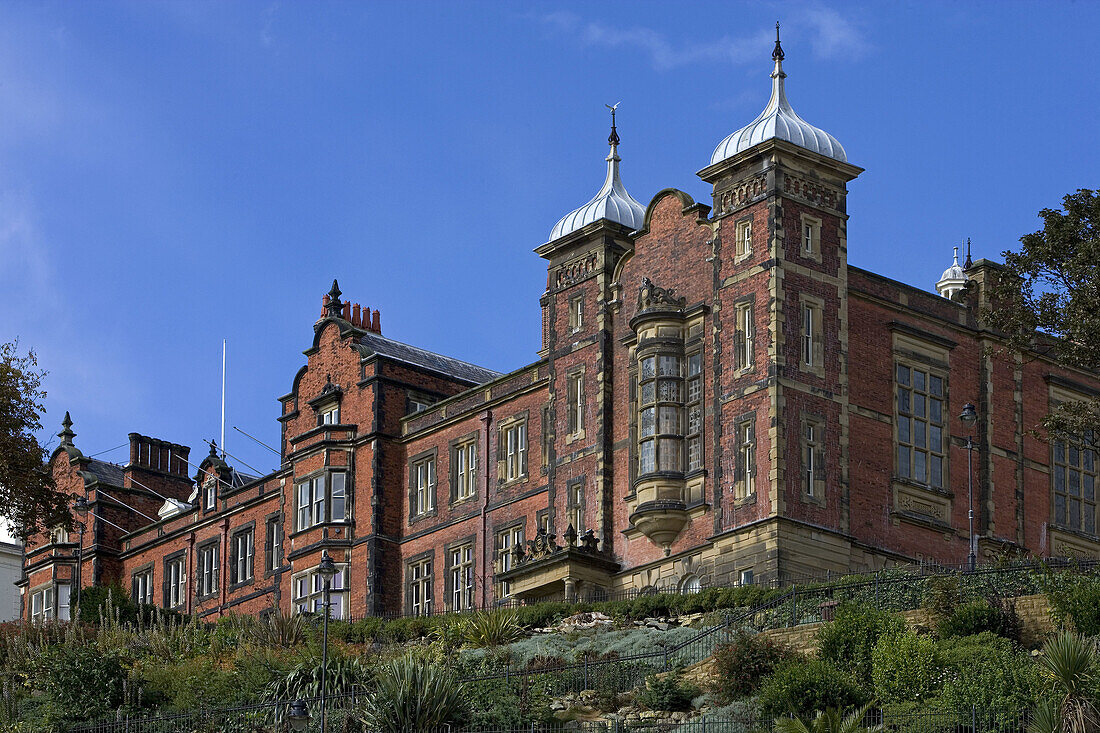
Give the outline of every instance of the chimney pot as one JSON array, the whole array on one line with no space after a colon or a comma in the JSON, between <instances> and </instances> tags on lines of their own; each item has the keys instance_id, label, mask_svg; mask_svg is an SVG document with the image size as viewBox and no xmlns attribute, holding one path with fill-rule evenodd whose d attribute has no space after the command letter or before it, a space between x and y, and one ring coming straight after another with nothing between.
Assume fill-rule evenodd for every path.
<instances>
[{"instance_id":1,"label":"chimney pot","mask_svg":"<svg viewBox=\"0 0 1100 733\"><path fill-rule=\"evenodd\" d=\"M344 302L341 317L345 320L350 320L351 310L350 303Z\"/></svg>"},{"instance_id":2,"label":"chimney pot","mask_svg":"<svg viewBox=\"0 0 1100 733\"><path fill-rule=\"evenodd\" d=\"M357 327L362 326L361 313L361 307L359 303L354 303L352 309L352 323Z\"/></svg>"},{"instance_id":3,"label":"chimney pot","mask_svg":"<svg viewBox=\"0 0 1100 733\"><path fill-rule=\"evenodd\" d=\"M372 316L371 330L381 335L380 318L380 310L374 310Z\"/></svg>"}]
</instances>

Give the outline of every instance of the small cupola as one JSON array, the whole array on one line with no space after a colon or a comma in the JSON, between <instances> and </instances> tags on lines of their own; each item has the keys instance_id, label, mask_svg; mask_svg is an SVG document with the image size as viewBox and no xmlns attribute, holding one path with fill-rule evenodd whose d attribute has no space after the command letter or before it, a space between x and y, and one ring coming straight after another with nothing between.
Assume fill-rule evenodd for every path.
<instances>
[{"instance_id":1,"label":"small cupola","mask_svg":"<svg viewBox=\"0 0 1100 733\"><path fill-rule=\"evenodd\" d=\"M612 126L609 138L610 152L606 159L607 167L604 185L588 203L564 216L552 229L548 241L553 241L579 230L601 219L606 219L636 230L643 226L646 207L632 197L627 191L621 180L619 166L621 159L616 151L620 142L615 123L616 106L610 106L612 118Z\"/></svg>"},{"instance_id":2,"label":"small cupola","mask_svg":"<svg viewBox=\"0 0 1100 733\"><path fill-rule=\"evenodd\" d=\"M714 151L710 161L712 165L732 157L760 143L773 138L784 140L826 157L843 162L847 162L846 152L837 139L830 134L806 122L792 109L785 92L785 74L781 66L785 56L779 40L779 23L776 27L776 42L773 52L772 92L766 108L752 122L722 140Z\"/></svg>"},{"instance_id":3,"label":"small cupola","mask_svg":"<svg viewBox=\"0 0 1100 733\"><path fill-rule=\"evenodd\" d=\"M936 290L940 296L951 299L955 299L956 294L964 290L968 281L965 271L959 263L959 248L954 246L953 264L944 271L940 279L936 284Z\"/></svg>"}]
</instances>

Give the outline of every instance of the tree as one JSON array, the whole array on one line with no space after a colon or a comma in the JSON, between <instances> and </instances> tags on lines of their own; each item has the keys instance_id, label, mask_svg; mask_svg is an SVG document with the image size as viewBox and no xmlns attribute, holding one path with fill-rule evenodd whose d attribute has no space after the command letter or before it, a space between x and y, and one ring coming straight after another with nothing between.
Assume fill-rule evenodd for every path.
<instances>
[{"instance_id":1,"label":"tree","mask_svg":"<svg viewBox=\"0 0 1100 733\"><path fill-rule=\"evenodd\" d=\"M37 531L53 524L71 522L67 508L68 497L57 493L45 464L46 454L33 432L41 429L41 418L45 393L40 386L45 372L38 369L37 358L32 350L21 356L17 341L0 344L0 513L23 539Z\"/></svg>"},{"instance_id":2,"label":"tree","mask_svg":"<svg viewBox=\"0 0 1100 733\"><path fill-rule=\"evenodd\" d=\"M1004 332L1011 348L1050 356L1067 365L1093 371L1100 369L1100 197L1093 190L1081 189L1063 198L1063 210L1044 209L1039 213L1044 223L1043 230L1022 236L1020 251L1004 251L1005 267L990 288L991 305L983 314L988 324ZM1050 438L1087 442L1100 450L1100 400L1092 398L1057 405L1042 423Z\"/></svg>"}]
</instances>

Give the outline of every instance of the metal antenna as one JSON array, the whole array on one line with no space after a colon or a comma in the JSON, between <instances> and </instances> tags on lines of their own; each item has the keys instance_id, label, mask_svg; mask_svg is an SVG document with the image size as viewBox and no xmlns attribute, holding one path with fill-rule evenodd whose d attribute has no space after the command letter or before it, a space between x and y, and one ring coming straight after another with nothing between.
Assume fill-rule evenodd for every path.
<instances>
[{"instance_id":1,"label":"metal antenna","mask_svg":"<svg viewBox=\"0 0 1100 733\"><path fill-rule=\"evenodd\" d=\"M223 338L222 369L221 392L221 441L220 439L223 457L223 461L226 454L225 447L225 412L226 390L226 339Z\"/></svg>"},{"instance_id":2,"label":"metal antenna","mask_svg":"<svg viewBox=\"0 0 1100 733\"><path fill-rule=\"evenodd\" d=\"M246 432L242 430L236 426L232 426L234 430L251 439L255 442L264 447L270 451L281 457L281 453L277 450Z\"/></svg>"},{"instance_id":3,"label":"metal antenna","mask_svg":"<svg viewBox=\"0 0 1100 733\"><path fill-rule=\"evenodd\" d=\"M225 451L223 446L222 453L239 462L245 466L258 473L260 477L273 473L273 471L265 472L252 466L241 459ZM203 441L216 448L216 444L210 441Z\"/></svg>"}]
</instances>

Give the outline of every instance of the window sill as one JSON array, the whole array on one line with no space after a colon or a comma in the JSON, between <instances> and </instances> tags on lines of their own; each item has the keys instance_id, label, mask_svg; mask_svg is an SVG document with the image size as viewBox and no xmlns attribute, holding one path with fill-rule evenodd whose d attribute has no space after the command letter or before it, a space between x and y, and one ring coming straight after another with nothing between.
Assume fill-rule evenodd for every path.
<instances>
[{"instance_id":1,"label":"window sill","mask_svg":"<svg viewBox=\"0 0 1100 733\"><path fill-rule=\"evenodd\" d=\"M230 593L231 592L238 590L242 588L247 587L254 585L255 579L254 576L245 580L230 584L227 589Z\"/></svg>"},{"instance_id":2,"label":"window sill","mask_svg":"<svg viewBox=\"0 0 1100 733\"><path fill-rule=\"evenodd\" d=\"M526 482L530 479L528 474L524 474L515 478L504 480L500 480L498 484L500 488L507 488L511 486Z\"/></svg>"},{"instance_id":3,"label":"window sill","mask_svg":"<svg viewBox=\"0 0 1100 733\"><path fill-rule=\"evenodd\" d=\"M427 519L437 516L437 509L434 508L430 510L419 514L409 516L408 523L410 526Z\"/></svg>"},{"instance_id":4,"label":"window sill","mask_svg":"<svg viewBox=\"0 0 1100 733\"><path fill-rule=\"evenodd\" d=\"M757 500L757 496L755 492L740 498L734 498L731 505L735 508L755 504Z\"/></svg>"},{"instance_id":5,"label":"window sill","mask_svg":"<svg viewBox=\"0 0 1100 733\"><path fill-rule=\"evenodd\" d=\"M935 487L929 484L922 483L905 477L893 476L893 482L895 483L915 488L950 499L954 497L954 492L946 489Z\"/></svg>"},{"instance_id":6,"label":"window sill","mask_svg":"<svg viewBox=\"0 0 1100 733\"><path fill-rule=\"evenodd\" d=\"M289 535L290 540L302 535L311 531L332 527L345 528L349 526L349 522L345 520L341 520L339 521L333 521L317 523L305 528L297 530Z\"/></svg>"},{"instance_id":7,"label":"window sill","mask_svg":"<svg viewBox=\"0 0 1100 733\"><path fill-rule=\"evenodd\" d=\"M454 507L473 502L478 498L476 492L468 496L453 499L449 502L449 506Z\"/></svg>"},{"instance_id":8,"label":"window sill","mask_svg":"<svg viewBox=\"0 0 1100 733\"><path fill-rule=\"evenodd\" d=\"M198 595L195 599L197 603L201 603L207 601L214 600L218 597L219 593L216 588L214 591L205 595Z\"/></svg>"}]
</instances>

